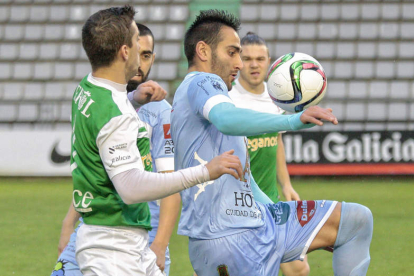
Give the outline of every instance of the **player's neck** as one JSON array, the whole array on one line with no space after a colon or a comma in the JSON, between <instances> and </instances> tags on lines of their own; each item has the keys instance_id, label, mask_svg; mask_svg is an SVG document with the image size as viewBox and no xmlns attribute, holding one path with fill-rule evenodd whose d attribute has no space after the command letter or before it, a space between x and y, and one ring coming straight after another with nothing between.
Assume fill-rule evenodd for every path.
<instances>
[{"instance_id":1,"label":"player's neck","mask_svg":"<svg viewBox=\"0 0 414 276\"><path fill-rule=\"evenodd\" d=\"M263 93L264 91L264 83L262 82L258 85L252 85L247 82L241 77L238 78L239 82L244 89L249 92L255 94L259 95Z\"/></svg>"},{"instance_id":2,"label":"player's neck","mask_svg":"<svg viewBox=\"0 0 414 276\"><path fill-rule=\"evenodd\" d=\"M106 79L116 83L122 84L126 84L125 73L121 68L117 68L114 66L111 66L107 67L103 67L96 70L92 72L92 76L98 78Z\"/></svg>"}]
</instances>

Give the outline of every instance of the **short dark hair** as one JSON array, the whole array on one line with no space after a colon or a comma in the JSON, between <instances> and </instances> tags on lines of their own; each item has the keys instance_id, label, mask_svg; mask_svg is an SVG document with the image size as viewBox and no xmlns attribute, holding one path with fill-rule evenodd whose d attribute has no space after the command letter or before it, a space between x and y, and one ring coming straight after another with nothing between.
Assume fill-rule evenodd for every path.
<instances>
[{"instance_id":1,"label":"short dark hair","mask_svg":"<svg viewBox=\"0 0 414 276\"><path fill-rule=\"evenodd\" d=\"M89 17L82 29L82 44L90 62L93 70L110 65L114 61L119 50L123 45L127 45L132 48L132 36L135 34L130 24L134 21L135 11L132 6L127 5L123 7L114 7L99 11Z\"/></svg>"},{"instance_id":2,"label":"short dark hair","mask_svg":"<svg viewBox=\"0 0 414 276\"><path fill-rule=\"evenodd\" d=\"M152 32L146 25L136 22L138 29L140 33L139 36L151 36L153 41L153 50L154 48L154 37Z\"/></svg>"},{"instance_id":3,"label":"short dark hair","mask_svg":"<svg viewBox=\"0 0 414 276\"><path fill-rule=\"evenodd\" d=\"M220 31L223 26L227 26L232 28L237 32L240 28L240 22L238 18L232 14L222 10L215 10L211 9L207 10L201 11L189 28L185 34L184 47L185 54L187 58L189 66L193 65L193 58L194 60L196 46L199 41L203 41L207 44L214 50L215 50L218 44L222 39L219 35Z\"/></svg>"},{"instance_id":4,"label":"short dark hair","mask_svg":"<svg viewBox=\"0 0 414 276\"><path fill-rule=\"evenodd\" d=\"M241 40L241 45L265 45L266 47L266 43L265 40L257 35L256 33L252 32L248 32Z\"/></svg>"}]
</instances>

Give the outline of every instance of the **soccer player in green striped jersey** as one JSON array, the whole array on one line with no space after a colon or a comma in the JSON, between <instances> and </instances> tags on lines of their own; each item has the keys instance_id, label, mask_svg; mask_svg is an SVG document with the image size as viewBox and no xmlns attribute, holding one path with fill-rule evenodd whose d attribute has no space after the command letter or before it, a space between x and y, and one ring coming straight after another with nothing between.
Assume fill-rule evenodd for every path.
<instances>
[{"instance_id":1,"label":"soccer player in green striped jersey","mask_svg":"<svg viewBox=\"0 0 414 276\"><path fill-rule=\"evenodd\" d=\"M140 64L139 53L139 31L134 21L135 11L131 6L115 7L99 11L87 19L82 29L82 43L92 67L92 72L83 79L75 90L72 101L71 125L72 123L71 169L73 181L73 206L82 216L84 223L77 232L76 251L76 259L83 275L164 275L156 264L156 256L148 247L148 232L151 228L148 202L174 194L182 190L217 178L226 173L230 174L238 180L242 174L242 168L239 158L233 155L232 150L226 152L206 164L167 174L159 174L146 171L151 169L152 164L148 141L148 132L127 97L126 83L137 73ZM166 94L163 89L146 84L138 87L138 93L134 93L134 99L142 104L152 100L162 100Z\"/></svg>"},{"instance_id":2,"label":"soccer player in green striped jersey","mask_svg":"<svg viewBox=\"0 0 414 276\"><path fill-rule=\"evenodd\" d=\"M282 114L285 112L274 104L268 94L265 79L270 62L269 52L264 40L254 33L249 32L246 36L241 39L241 44L242 48L241 57L243 64L239 77L235 82L229 95L237 107L275 114ZM292 186L287 168L283 142L281 133L275 132L248 137L248 150L250 157L251 172L256 182L262 191L275 203L280 200L277 184L277 181L281 186L283 195L287 201L296 200L300 200L299 196ZM286 276L297 276L308 275L310 270L307 261L307 257L303 262L298 260L288 263L281 263L281 269Z\"/></svg>"}]
</instances>

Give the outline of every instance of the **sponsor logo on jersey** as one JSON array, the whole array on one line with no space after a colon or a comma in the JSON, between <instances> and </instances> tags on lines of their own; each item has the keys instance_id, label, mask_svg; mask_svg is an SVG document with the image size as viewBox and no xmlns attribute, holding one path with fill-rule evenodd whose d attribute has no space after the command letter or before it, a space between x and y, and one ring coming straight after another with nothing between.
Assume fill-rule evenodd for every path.
<instances>
[{"instance_id":1,"label":"sponsor logo on jersey","mask_svg":"<svg viewBox=\"0 0 414 276\"><path fill-rule=\"evenodd\" d=\"M123 161L128 160L132 157L129 155L125 156L118 156L114 158L111 159L112 163L111 161L110 167L111 167L116 163L120 161Z\"/></svg>"},{"instance_id":2,"label":"sponsor logo on jersey","mask_svg":"<svg viewBox=\"0 0 414 276\"><path fill-rule=\"evenodd\" d=\"M164 124L163 126L164 134L164 138L167 139L171 139L170 124Z\"/></svg>"},{"instance_id":3,"label":"sponsor logo on jersey","mask_svg":"<svg viewBox=\"0 0 414 276\"><path fill-rule=\"evenodd\" d=\"M114 150L117 150L122 149L127 147L127 143L121 143L123 144L119 144L114 146L109 147L109 153L112 154L116 151Z\"/></svg>"},{"instance_id":4,"label":"sponsor logo on jersey","mask_svg":"<svg viewBox=\"0 0 414 276\"><path fill-rule=\"evenodd\" d=\"M259 148L274 147L277 145L277 136L272 136L274 137L256 138L252 139L248 139L248 149L253 152L257 151Z\"/></svg>"},{"instance_id":5,"label":"sponsor logo on jersey","mask_svg":"<svg viewBox=\"0 0 414 276\"><path fill-rule=\"evenodd\" d=\"M73 193L73 204L75 208L76 211L85 213L86 212L90 212L92 211L92 207L89 206L94 198L93 194L91 192L87 191L83 193L82 191L78 190L74 190Z\"/></svg>"},{"instance_id":6,"label":"sponsor logo on jersey","mask_svg":"<svg viewBox=\"0 0 414 276\"><path fill-rule=\"evenodd\" d=\"M281 202L274 204L268 204L267 207L271 214L274 220L276 225L282 225L286 223L288 219L290 212L290 207L288 204Z\"/></svg>"},{"instance_id":7,"label":"sponsor logo on jersey","mask_svg":"<svg viewBox=\"0 0 414 276\"><path fill-rule=\"evenodd\" d=\"M222 264L218 266L217 269L217 270L219 274L219 276L229 276L230 274L228 272L228 267L224 264Z\"/></svg>"},{"instance_id":8,"label":"sponsor logo on jersey","mask_svg":"<svg viewBox=\"0 0 414 276\"><path fill-rule=\"evenodd\" d=\"M297 217L299 222L302 227L308 223L313 217L316 212L316 202L314 201L308 201L305 200L301 201L297 201L297 208L296 206L297 212Z\"/></svg>"},{"instance_id":9,"label":"sponsor logo on jersey","mask_svg":"<svg viewBox=\"0 0 414 276\"><path fill-rule=\"evenodd\" d=\"M64 163L70 161L70 155L65 155L59 152L57 149L59 142L56 142L53 147L51 154L51 161L54 163L59 164Z\"/></svg>"},{"instance_id":10,"label":"sponsor logo on jersey","mask_svg":"<svg viewBox=\"0 0 414 276\"><path fill-rule=\"evenodd\" d=\"M174 152L174 144L172 140L170 139L166 140L165 139L164 148L164 154L173 154Z\"/></svg>"}]
</instances>

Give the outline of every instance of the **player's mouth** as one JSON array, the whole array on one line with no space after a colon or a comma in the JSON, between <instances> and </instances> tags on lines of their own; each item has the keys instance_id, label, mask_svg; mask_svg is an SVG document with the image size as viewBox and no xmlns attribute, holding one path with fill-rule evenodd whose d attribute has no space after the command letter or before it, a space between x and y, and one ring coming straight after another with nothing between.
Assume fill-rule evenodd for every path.
<instances>
[{"instance_id":1,"label":"player's mouth","mask_svg":"<svg viewBox=\"0 0 414 276\"><path fill-rule=\"evenodd\" d=\"M232 82L236 79L237 75L237 73L235 73L231 74L231 75L230 79L231 77L231 82Z\"/></svg>"},{"instance_id":2,"label":"player's mouth","mask_svg":"<svg viewBox=\"0 0 414 276\"><path fill-rule=\"evenodd\" d=\"M260 74L260 72L251 72L250 74L255 77L258 77Z\"/></svg>"}]
</instances>

